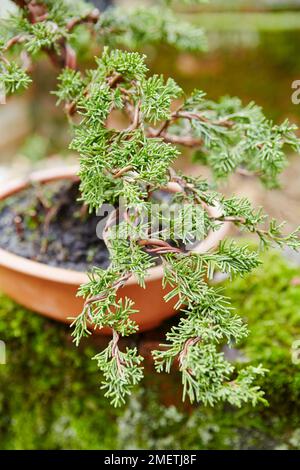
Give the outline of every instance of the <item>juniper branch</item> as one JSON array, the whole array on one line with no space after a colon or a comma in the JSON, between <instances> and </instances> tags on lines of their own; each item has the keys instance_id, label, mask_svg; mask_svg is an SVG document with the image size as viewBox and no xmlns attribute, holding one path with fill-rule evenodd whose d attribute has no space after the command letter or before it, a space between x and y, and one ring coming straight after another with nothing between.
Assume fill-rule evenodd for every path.
<instances>
[{"instance_id":1,"label":"juniper branch","mask_svg":"<svg viewBox=\"0 0 300 470\"><path fill-rule=\"evenodd\" d=\"M278 175L286 163L285 146L299 150L299 140L294 133L295 127L286 121L278 126L268 121L259 107L252 103L244 107L239 99L226 97L217 102L208 100L202 91L197 90L188 98L174 80L149 75L144 56L136 52L104 49L92 70L77 71L76 51L71 44L72 36L77 34L79 24L92 29L100 40L115 43L125 40L125 45L132 47L137 43L162 41L189 49L201 48L202 33L179 24L168 9L163 16L158 9L139 9L126 14L118 9L99 15L83 2L79 10L63 0L34 2L17 0L21 12L13 19L14 27L0 42L0 79L10 93L28 85L30 79L18 62L9 58L21 48L33 57L39 51L46 52L61 69L55 94L69 116L76 114L81 122L71 123L75 134L70 147L80 154L80 176L81 199L91 212L106 202L114 204L115 209L105 227L104 240L110 253L110 266L106 271L95 267L89 274L89 282L81 287L77 295L84 297L84 311L73 321L73 335L76 345L95 328L110 328L113 336L107 348L95 357L102 372L104 392L116 407L122 404L130 391L142 378L141 358L136 348L121 351L120 338L135 333L139 327L133 319L136 312L132 300L122 297L122 288L133 274L143 288L148 271L157 259L161 261L164 273L163 283L168 290L165 300L172 301L183 311L180 321L167 335L165 345L153 354L157 370L169 372L174 362L182 373L183 398L212 405L222 400L240 406L244 401L263 402L263 393L254 384L255 376L265 373L262 368L247 367L238 373L224 356L221 346L238 342L249 332L242 319L232 311L229 301L220 290L207 283L218 270L233 276L245 275L259 264L258 254L232 243L225 242L206 253L197 253L189 250L188 243L206 237L210 232L219 230L223 222L230 222L242 229L256 234L265 246L287 244L296 249L299 245L298 230L287 236L282 235L282 225L272 220L268 223L262 211L253 209L248 200L241 198L224 198L208 181L175 173L172 167L183 146L197 148L196 158L204 160L211 168L216 178L225 177L236 170L258 175L267 185L276 186ZM152 208L157 190L168 191L170 198L166 204L181 203L183 219L190 216L191 226L183 226L178 239L176 227L181 221L178 213L172 222L167 239L163 229L164 215L158 215L155 229L142 214ZM115 129L107 123L115 110L122 112L127 122L123 129ZM181 99L180 107L173 111L173 101ZM125 200L125 208L117 207L120 196ZM213 215L212 207L218 207L219 216Z\"/></svg>"},{"instance_id":2,"label":"juniper branch","mask_svg":"<svg viewBox=\"0 0 300 470\"><path fill-rule=\"evenodd\" d=\"M87 91L79 105L83 119L75 134L72 146L82 154L81 181L84 200L94 207L115 194L125 196L129 205L141 203L144 207L155 190L159 188L170 191L177 199L186 200L206 211L210 205L221 205L222 215L213 218L207 211L204 220L204 233L218 229L220 221L230 221L257 233L261 238L263 233L261 226L266 217L259 211L254 211L247 200L233 198L227 199L212 190L207 182L175 173L169 170L170 164L177 156L177 151L163 140L165 130L172 127L172 121L184 120L190 123L196 120L212 128L222 128L222 132L228 132L234 127L233 116L213 116L183 109L191 107L191 99L175 112L170 112L171 97L176 98L181 91L168 81L164 89L161 79L150 80L146 79L146 70L140 56L117 51L111 54L105 50L103 60L98 62L98 70L92 74L92 82L85 85ZM138 223L131 226L128 218L119 225L119 232L127 228L128 238L121 240L117 238L110 242L112 260L111 269L123 272L138 273L143 283L143 276L151 265L150 253L162 258L165 274L164 283L172 288L165 301L177 298L177 308L187 305L186 315L167 337L169 344L165 350L154 352L157 369L169 371L174 360L179 357L179 368L182 372L184 396L188 395L190 399L212 404L224 399L241 404L241 394L236 392L229 395L228 390L239 390L240 376L233 380L233 368L218 349L223 342L239 341L247 332L240 318L230 312L227 302L216 289L207 286L206 277L212 278L216 269L232 275L244 275L260 264L257 255L233 244L221 244L216 252L197 255L172 245L162 238L138 238ZM131 125L123 130L106 129L107 118L116 106L128 114ZM250 386L256 374L263 373L262 369L249 368L241 372L250 388L243 388L243 396L253 401L262 400L262 392ZM166 120L153 131L152 122L158 120L157 111L153 108L152 99L155 90L166 95L168 105L160 110L160 117ZM97 282L106 277L105 272L98 272L99 279L88 285L81 292L86 295L91 293L90 289L102 292ZM105 299L96 296L97 310L110 309ZM264 238L275 240L275 226L270 233L266 231ZM291 245L298 245L296 237L291 235ZM111 85L111 76L119 79ZM281 240L278 229L275 241ZM155 165L151 165L152 149ZM94 110L97 101L99 114ZM207 380L203 382L203 371ZM143 187L147 183L148 191ZM114 189L108 193L109 187Z\"/></svg>"}]
</instances>

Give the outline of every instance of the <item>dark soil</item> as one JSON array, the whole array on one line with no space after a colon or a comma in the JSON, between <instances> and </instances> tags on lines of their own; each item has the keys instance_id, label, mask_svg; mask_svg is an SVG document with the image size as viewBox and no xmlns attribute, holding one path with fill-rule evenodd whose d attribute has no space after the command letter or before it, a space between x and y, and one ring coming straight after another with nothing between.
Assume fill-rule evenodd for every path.
<instances>
[{"instance_id":1,"label":"dark soil","mask_svg":"<svg viewBox=\"0 0 300 470\"><path fill-rule=\"evenodd\" d=\"M96 236L96 227L101 219L94 214L90 215L82 212L82 203L78 201L79 195L79 189L78 184L67 182L59 182L37 187L31 187L14 196L7 199L0 205L0 247L20 256L54 266L85 272L92 266L106 268L109 264L109 255L104 242Z\"/></svg>"}]
</instances>

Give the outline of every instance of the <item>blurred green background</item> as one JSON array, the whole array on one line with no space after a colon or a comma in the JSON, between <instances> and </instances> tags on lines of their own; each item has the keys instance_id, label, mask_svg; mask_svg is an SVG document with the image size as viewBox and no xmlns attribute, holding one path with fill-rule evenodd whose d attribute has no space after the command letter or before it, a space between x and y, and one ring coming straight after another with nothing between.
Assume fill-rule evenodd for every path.
<instances>
[{"instance_id":1,"label":"blurred green background","mask_svg":"<svg viewBox=\"0 0 300 470\"><path fill-rule=\"evenodd\" d=\"M143 388L138 389L126 407L119 411L111 410L98 387L100 378L90 357L102 344L97 338L94 345L83 345L78 351L71 342L69 328L40 317L21 308L5 297L0 297L0 339L7 343L7 365L0 365L0 449L113 449L117 448L176 449L207 449L283 448L294 449L300 447L300 364L293 359L293 344L300 339L300 266L299 257L286 253L265 255L265 265L244 280L225 284L226 293L231 296L238 311L249 324L251 334L238 351L234 350L232 359L238 362L251 361L264 364L271 372L261 382L271 406L237 410L226 405L211 409L200 407L182 407L180 400L180 387L178 375L156 377L151 361L147 361L147 375ZM205 28L208 36L209 52L197 55L182 53L163 47L145 49L152 71L174 77L188 92L195 87L205 90L210 98L216 98L227 94L241 97L245 103L254 100L263 107L270 118L279 121L287 117L300 125L300 107L291 103L292 82L300 77L300 1L292 1L223 1L211 0L209 5L184 9L179 1L178 11L183 17ZM70 135L64 116L55 106L55 98L48 93L56 85L54 72L44 60L35 70L35 84L25 95L11 99L6 106L0 106L0 182L10 176L30 171L33 166L55 165L73 161L74 156L67 151ZM255 204L263 204L268 212L288 222L288 228L294 228L300 218L299 156L290 155L290 168L283 173L281 189L268 194L256 181L238 177L231 179L223 191L248 195ZM160 335L155 332L137 337L140 347L147 352ZM201 173L203 169L192 164L187 155L178 164L187 171ZM1 0L1 15L9 2ZM123 0L123 4L135 3Z\"/></svg>"}]
</instances>

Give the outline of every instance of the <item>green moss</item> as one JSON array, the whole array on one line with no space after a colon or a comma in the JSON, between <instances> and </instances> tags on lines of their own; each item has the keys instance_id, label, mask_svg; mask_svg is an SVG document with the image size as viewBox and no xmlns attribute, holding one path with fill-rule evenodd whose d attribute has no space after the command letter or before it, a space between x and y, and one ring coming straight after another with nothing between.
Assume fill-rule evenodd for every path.
<instances>
[{"instance_id":1,"label":"green moss","mask_svg":"<svg viewBox=\"0 0 300 470\"><path fill-rule=\"evenodd\" d=\"M280 410L285 412L287 408L296 407L300 412L300 364L293 364L292 355L292 346L300 337L300 286L293 283L293 279L299 276L299 269L289 265L276 252L265 256L263 266L245 279L237 279L232 283L227 283L226 292L234 301L234 305L249 324L250 334L243 346L243 351L252 362L263 363L270 371L263 380L263 384L266 395L272 408L280 407Z\"/></svg>"},{"instance_id":2,"label":"green moss","mask_svg":"<svg viewBox=\"0 0 300 470\"><path fill-rule=\"evenodd\" d=\"M300 270L289 265L276 252L264 256L264 264L251 275L225 284L226 294L232 297L235 306L249 324L251 334L239 347L244 357L253 363L261 363L270 370L261 383L269 403L269 407L260 406L254 409L250 406L239 409L223 406L213 409L201 407L186 410L169 404L172 400L177 404L180 391L177 377L162 376L154 380L151 372L147 373L145 390L138 391L126 408L117 413L109 406L99 390L99 375L94 361L89 360L98 347L83 345L78 351L71 342L69 328L27 311L5 297L0 297L0 339L5 341L7 350L7 365L0 365L0 449L111 449L120 448L173 449L299 448L300 410L300 364L293 364L291 350L293 342L300 338L300 287L292 282L294 278L300 276Z\"/></svg>"},{"instance_id":3,"label":"green moss","mask_svg":"<svg viewBox=\"0 0 300 470\"><path fill-rule=\"evenodd\" d=\"M6 342L7 364L0 366L0 448L5 449L65 449L69 448L84 449L96 449L114 448L115 425L114 412L108 409L99 390L99 378L94 361L89 360L94 351L84 345L79 351L72 344L68 327L50 321L21 308L5 297L0 297L0 339Z\"/></svg>"}]
</instances>

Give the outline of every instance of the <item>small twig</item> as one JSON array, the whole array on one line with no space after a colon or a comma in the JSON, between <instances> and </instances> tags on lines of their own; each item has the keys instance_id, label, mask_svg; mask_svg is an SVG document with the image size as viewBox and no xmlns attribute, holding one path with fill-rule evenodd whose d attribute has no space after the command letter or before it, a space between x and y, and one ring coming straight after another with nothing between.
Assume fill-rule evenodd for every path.
<instances>
[{"instance_id":1,"label":"small twig","mask_svg":"<svg viewBox=\"0 0 300 470\"><path fill-rule=\"evenodd\" d=\"M197 120L201 121L205 123L209 123L213 125L223 126L224 127L231 128L234 124L234 122L225 119L221 119L216 121L212 121L208 118L202 114L193 112L177 110L172 114L172 118L175 119L182 118L190 120Z\"/></svg>"},{"instance_id":2,"label":"small twig","mask_svg":"<svg viewBox=\"0 0 300 470\"><path fill-rule=\"evenodd\" d=\"M133 120L131 124L128 128L124 130L125 134L126 132L128 133L133 131L138 128L140 121L140 107L141 103L140 102L136 105L133 116Z\"/></svg>"},{"instance_id":3,"label":"small twig","mask_svg":"<svg viewBox=\"0 0 300 470\"><path fill-rule=\"evenodd\" d=\"M236 173L242 176L251 177L260 176L261 174L261 172L259 171L253 171L253 172L248 170L244 168L237 168Z\"/></svg>"},{"instance_id":4,"label":"small twig","mask_svg":"<svg viewBox=\"0 0 300 470\"><path fill-rule=\"evenodd\" d=\"M51 207L50 203L51 204L49 200L44 196L42 188L39 184L36 190L36 197L38 201L42 206L42 207L47 210Z\"/></svg>"},{"instance_id":5,"label":"small twig","mask_svg":"<svg viewBox=\"0 0 300 470\"><path fill-rule=\"evenodd\" d=\"M122 82L122 74L118 73L114 73L108 80L108 85L112 88L114 88L121 80Z\"/></svg>"},{"instance_id":6,"label":"small twig","mask_svg":"<svg viewBox=\"0 0 300 470\"><path fill-rule=\"evenodd\" d=\"M193 337L195 338L191 338L186 341L182 350L180 354L179 355L178 359L180 367L183 367L184 361L188 353L189 348L195 345L202 340L201 339L200 337ZM192 372L190 371L189 371L190 373Z\"/></svg>"},{"instance_id":7,"label":"small twig","mask_svg":"<svg viewBox=\"0 0 300 470\"><path fill-rule=\"evenodd\" d=\"M102 233L103 240L108 250L109 250L109 244L108 240L109 230L111 227L111 226L117 222L118 213L118 209L114 209L109 215Z\"/></svg>"},{"instance_id":8,"label":"small twig","mask_svg":"<svg viewBox=\"0 0 300 470\"><path fill-rule=\"evenodd\" d=\"M49 232L50 225L55 218L62 207L65 204L66 200L65 196L64 196L62 197L61 197L55 206L51 206L47 211L44 222L44 230L46 234Z\"/></svg>"},{"instance_id":9,"label":"small twig","mask_svg":"<svg viewBox=\"0 0 300 470\"><path fill-rule=\"evenodd\" d=\"M69 22L66 27L67 31L70 32L72 31L74 27L81 24L86 23L96 24L99 19L100 15L100 11L96 8L91 11L91 12L84 16L80 18L75 18L69 21Z\"/></svg>"},{"instance_id":10,"label":"small twig","mask_svg":"<svg viewBox=\"0 0 300 470\"><path fill-rule=\"evenodd\" d=\"M166 247L170 247L169 243L168 243L164 241L159 239L154 239L154 238L152 239L143 239L138 241L138 244L141 246L147 246L152 245L150 246Z\"/></svg>"},{"instance_id":11,"label":"small twig","mask_svg":"<svg viewBox=\"0 0 300 470\"><path fill-rule=\"evenodd\" d=\"M107 296L106 294L102 293L97 295L96 295L89 298L85 301L84 307L86 307L94 303L104 300Z\"/></svg>"},{"instance_id":12,"label":"small twig","mask_svg":"<svg viewBox=\"0 0 300 470\"><path fill-rule=\"evenodd\" d=\"M182 254L183 252L183 251L175 247L173 247L169 246L171 247L161 248L146 248L146 250L148 253L159 254L164 254L171 253Z\"/></svg>"},{"instance_id":13,"label":"small twig","mask_svg":"<svg viewBox=\"0 0 300 470\"><path fill-rule=\"evenodd\" d=\"M9 62L4 55L0 54L0 61L1 61L7 66L11 65L10 64Z\"/></svg>"},{"instance_id":14,"label":"small twig","mask_svg":"<svg viewBox=\"0 0 300 470\"><path fill-rule=\"evenodd\" d=\"M210 217L211 220L219 221L224 222L233 222L245 224L246 222L245 218L241 217L233 216L221 216L219 217Z\"/></svg>"},{"instance_id":15,"label":"small twig","mask_svg":"<svg viewBox=\"0 0 300 470\"><path fill-rule=\"evenodd\" d=\"M178 182L174 181L169 181L166 185L160 188L163 191L172 193L176 193L180 192L180 193L184 192L184 189Z\"/></svg>"},{"instance_id":16,"label":"small twig","mask_svg":"<svg viewBox=\"0 0 300 470\"><path fill-rule=\"evenodd\" d=\"M196 138L189 136L179 136L172 134L163 132L159 135L165 142L170 143L181 145L192 148L195 147L202 146L204 142L202 138ZM148 136L151 137L157 137L155 129L148 129Z\"/></svg>"},{"instance_id":17,"label":"small twig","mask_svg":"<svg viewBox=\"0 0 300 470\"><path fill-rule=\"evenodd\" d=\"M3 50L5 52L7 51L16 44L19 44L25 41L25 39L26 39L24 35L18 34L20 35L15 36L9 40L8 41L4 47Z\"/></svg>"},{"instance_id":18,"label":"small twig","mask_svg":"<svg viewBox=\"0 0 300 470\"><path fill-rule=\"evenodd\" d=\"M52 207L47 211L44 222L44 229L47 234L49 232L49 228L51 223L56 216L61 206L61 204L59 204L57 205Z\"/></svg>"},{"instance_id":19,"label":"small twig","mask_svg":"<svg viewBox=\"0 0 300 470\"><path fill-rule=\"evenodd\" d=\"M167 142L181 145L189 147L194 147L203 145L203 139L197 138L190 136L176 136L172 134L166 132L171 123L176 120L181 118L191 120L198 120L203 122L225 127L230 128L234 125L234 122L225 119L221 119L217 121L211 121L205 116L203 114L192 112L182 110L182 104L177 110L172 113L170 119L164 121L162 125L157 129L149 129L148 132L150 137L161 137Z\"/></svg>"},{"instance_id":20,"label":"small twig","mask_svg":"<svg viewBox=\"0 0 300 470\"><path fill-rule=\"evenodd\" d=\"M114 357L117 353L118 347L119 335L114 329L113 332L113 339L112 350L112 354Z\"/></svg>"},{"instance_id":21,"label":"small twig","mask_svg":"<svg viewBox=\"0 0 300 470\"><path fill-rule=\"evenodd\" d=\"M181 249L171 246L168 242L158 239L142 239L144 240L139 240L138 243L141 246L145 246L146 251L150 253L162 254L171 253L175 253L180 254L185 253ZM150 248L150 247L154 247L155 248Z\"/></svg>"},{"instance_id":22,"label":"small twig","mask_svg":"<svg viewBox=\"0 0 300 470\"><path fill-rule=\"evenodd\" d=\"M125 363L124 360L123 362L120 356L120 351L118 345L119 338L119 334L114 330L113 331L112 350L112 355L116 360L118 371L121 376L123 376L123 373L122 366L126 364Z\"/></svg>"},{"instance_id":23,"label":"small twig","mask_svg":"<svg viewBox=\"0 0 300 470\"><path fill-rule=\"evenodd\" d=\"M43 238L41 242L40 250L40 254L46 254L48 249L49 243L49 242L48 238Z\"/></svg>"},{"instance_id":24,"label":"small twig","mask_svg":"<svg viewBox=\"0 0 300 470\"><path fill-rule=\"evenodd\" d=\"M75 70L77 69L77 56L75 50L67 43L66 42L64 47L65 53L65 67Z\"/></svg>"},{"instance_id":25,"label":"small twig","mask_svg":"<svg viewBox=\"0 0 300 470\"><path fill-rule=\"evenodd\" d=\"M129 171L133 169L133 166L131 165L129 165L119 170L115 173L113 174L113 178L117 179L118 178L122 176Z\"/></svg>"},{"instance_id":26,"label":"small twig","mask_svg":"<svg viewBox=\"0 0 300 470\"><path fill-rule=\"evenodd\" d=\"M85 301L84 308L85 308L92 304L103 300L107 297L107 293L102 292L97 295L90 297ZM124 286L124 285L131 276L131 272L128 272L123 275L119 280L114 283L112 287L117 290L122 287Z\"/></svg>"},{"instance_id":27,"label":"small twig","mask_svg":"<svg viewBox=\"0 0 300 470\"><path fill-rule=\"evenodd\" d=\"M32 24L34 24L38 22L43 21L48 18L48 13L46 10L45 6L36 2L36 0L32 0L26 3L26 5L29 13L29 17Z\"/></svg>"},{"instance_id":28,"label":"small twig","mask_svg":"<svg viewBox=\"0 0 300 470\"><path fill-rule=\"evenodd\" d=\"M171 120L166 120L157 130L153 130L153 137L158 137L167 129L171 122Z\"/></svg>"},{"instance_id":29,"label":"small twig","mask_svg":"<svg viewBox=\"0 0 300 470\"><path fill-rule=\"evenodd\" d=\"M17 235L22 239L24 236L24 229L23 220L21 216L20 215L16 215L13 220L14 222L15 227Z\"/></svg>"}]
</instances>

